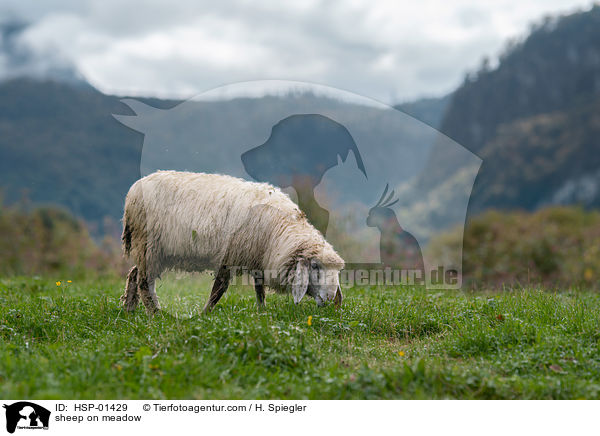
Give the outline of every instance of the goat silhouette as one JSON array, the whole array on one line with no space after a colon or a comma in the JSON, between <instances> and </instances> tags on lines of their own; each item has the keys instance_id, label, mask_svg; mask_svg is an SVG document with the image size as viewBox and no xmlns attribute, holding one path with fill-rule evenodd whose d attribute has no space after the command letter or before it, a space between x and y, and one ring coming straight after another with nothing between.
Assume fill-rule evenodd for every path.
<instances>
[{"instance_id":1,"label":"goat silhouette","mask_svg":"<svg viewBox=\"0 0 600 436\"><path fill-rule=\"evenodd\" d=\"M370 227L377 227L381 233L380 240L380 257L383 265L392 269L407 270L418 270L422 272L421 278L424 278L424 267L421 249L418 242L414 236L402 228L399 223L395 213L390 207L395 204L400 200L392 201L395 193L393 189L386 198L386 195L390 184L386 184L385 190L376 205L370 209L366 224Z\"/></svg>"}]
</instances>

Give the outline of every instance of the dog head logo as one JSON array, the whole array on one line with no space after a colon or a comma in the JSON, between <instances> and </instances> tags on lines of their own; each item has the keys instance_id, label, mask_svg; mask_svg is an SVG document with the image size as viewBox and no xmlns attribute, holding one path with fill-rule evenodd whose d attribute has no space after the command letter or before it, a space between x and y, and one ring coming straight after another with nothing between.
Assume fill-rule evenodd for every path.
<instances>
[{"instance_id":1,"label":"dog head logo","mask_svg":"<svg viewBox=\"0 0 600 436\"><path fill-rule=\"evenodd\" d=\"M43 407L31 402L22 401L8 405L4 405L6 417L6 428L9 433L14 433L17 428L22 429L48 429L50 416L51 412Z\"/></svg>"}]
</instances>

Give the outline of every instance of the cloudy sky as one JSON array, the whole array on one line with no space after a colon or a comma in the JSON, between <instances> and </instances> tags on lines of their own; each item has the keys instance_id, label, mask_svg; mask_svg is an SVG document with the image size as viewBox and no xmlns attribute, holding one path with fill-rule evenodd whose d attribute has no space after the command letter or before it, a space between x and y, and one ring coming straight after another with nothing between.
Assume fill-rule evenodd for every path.
<instances>
[{"instance_id":1,"label":"cloudy sky","mask_svg":"<svg viewBox=\"0 0 600 436\"><path fill-rule=\"evenodd\" d=\"M120 94L187 97L221 85L247 80L276 79L304 81L333 86L388 103L447 93L459 84L467 71L476 69L484 55L494 59L509 39L523 36L531 24L547 14L567 13L591 7L590 0L496 0L492 1L440 0L399 1L350 0L340 1L308 0L280 2L261 0L200 1L196 0L161 1L155 0L62 0L41 2L32 0L1 0L0 23L19 21L29 24L24 30L5 35L0 45L0 77L26 70L41 74L48 69L65 69L72 65L91 83L104 92Z\"/></svg>"}]
</instances>

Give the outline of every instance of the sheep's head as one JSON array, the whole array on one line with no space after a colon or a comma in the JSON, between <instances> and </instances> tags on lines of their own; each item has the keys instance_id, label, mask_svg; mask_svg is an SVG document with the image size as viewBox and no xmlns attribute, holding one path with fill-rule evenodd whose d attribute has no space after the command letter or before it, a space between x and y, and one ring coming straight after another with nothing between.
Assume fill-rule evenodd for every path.
<instances>
[{"instance_id":1,"label":"sheep's head","mask_svg":"<svg viewBox=\"0 0 600 436\"><path fill-rule=\"evenodd\" d=\"M296 304L307 294L315 299L318 306L324 306L328 301L333 301L336 306L340 306L343 298L339 279L340 270L344 267L344 261L331 248L331 252L324 255L320 255L308 258L302 258L297 261L292 281L292 295Z\"/></svg>"}]
</instances>

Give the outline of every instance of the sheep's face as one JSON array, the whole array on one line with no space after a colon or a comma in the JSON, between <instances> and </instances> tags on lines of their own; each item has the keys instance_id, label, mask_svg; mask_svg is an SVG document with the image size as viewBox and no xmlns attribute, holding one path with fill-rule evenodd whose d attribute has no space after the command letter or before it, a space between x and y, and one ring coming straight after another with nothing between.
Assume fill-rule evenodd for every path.
<instances>
[{"instance_id":1,"label":"sheep's face","mask_svg":"<svg viewBox=\"0 0 600 436\"><path fill-rule=\"evenodd\" d=\"M307 293L314 298L318 306L322 306L326 304L326 302L333 301L337 293L341 292L339 282L339 269L332 268L328 268L319 261L315 259L312 259L309 264L309 283Z\"/></svg>"},{"instance_id":2,"label":"sheep's face","mask_svg":"<svg viewBox=\"0 0 600 436\"><path fill-rule=\"evenodd\" d=\"M332 301L339 306L342 301L342 294L339 279L340 265L327 265L317 259L311 259L309 260L302 260L298 262L292 288L292 294L296 304L307 294L314 298L318 306L323 306L328 302Z\"/></svg>"}]
</instances>

